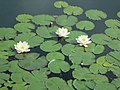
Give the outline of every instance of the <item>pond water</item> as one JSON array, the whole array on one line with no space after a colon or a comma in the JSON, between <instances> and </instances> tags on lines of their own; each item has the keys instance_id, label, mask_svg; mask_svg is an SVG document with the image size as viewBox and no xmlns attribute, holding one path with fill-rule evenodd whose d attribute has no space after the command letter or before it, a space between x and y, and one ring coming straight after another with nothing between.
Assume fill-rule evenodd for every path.
<instances>
[{"instance_id":1,"label":"pond water","mask_svg":"<svg viewBox=\"0 0 120 90\"><path fill-rule=\"evenodd\" d=\"M1 10L0 17L0 27L14 27L15 24L18 23L15 19L17 15L27 13L25 14L30 14L34 16L35 15L43 14L54 15L63 15L63 9L58 9L54 7L53 3L58 0L10 0L12 1L4 0L0 0L0 12ZM104 33L104 31L107 27L105 25L104 21L110 19L115 19L119 20L119 18L117 16L117 12L119 12L120 10L120 0L86 0L62 0L65 1L71 5L74 5L79 6L85 11L89 10L90 9L96 9L101 10L107 13L108 17L106 19L98 21L93 21L95 24L95 26L94 30L88 31L84 31L90 36L96 33L101 34L99 33ZM47 76L50 77L59 77L65 80L66 81L75 79L74 78L72 75L73 69L72 69L65 73L63 72L59 74L52 73ZM105 74L108 78L110 83L113 79L117 78L116 75L112 74L114 73L110 71ZM101 55L96 55L96 58L98 58L98 57L106 54L113 50L105 46L106 48L104 52L105 53L99 54ZM30 51L34 52L43 53L40 55L46 55L46 53L39 50L39 47L36 47ZM79 20L88 20L88 18L83 14L81 16L77 16ZM65 61L69 63L70 64L72 64L68 57L65 57ZM89 67L89 65L83 65L83 67ZM11 59L12 61L12 58L16 58L15 57L11 57ZM92 21L92 20L90 20L88 21ZM80 89L75 89L78 90ZM120 90L120 88L118 89ZM73 28L74 30L74 27Z\"/></svg>"}]
</instances>

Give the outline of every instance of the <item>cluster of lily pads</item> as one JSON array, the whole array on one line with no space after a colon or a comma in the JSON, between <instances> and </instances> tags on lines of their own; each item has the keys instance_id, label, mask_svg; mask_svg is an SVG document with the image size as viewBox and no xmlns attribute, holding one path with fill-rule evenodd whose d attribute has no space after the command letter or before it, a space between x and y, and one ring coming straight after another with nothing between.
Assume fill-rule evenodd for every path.
<instances>
[{"instance_id":1,"label":"cluster of lily pads","mask_svg":"<svg viewBox=\"0 0 120 90\"><path fill-rule=\"evenodd\" d=\"M80 7L76 6L70 6L67 2L61 1L56 1L53 5L57 8L63 8L64 15L53 16L51 15L37 15L33 16L28 14L22 14L17 16L16 19L19 22L12 28L0 28L0 90L120 90L120 21L116 19L107 19L107 14L100 10L92 9L85 11ZM95 25L94 21L98 21L102 19L106 26L105 32L93 34L88 38L88 35L91 30L95 30ZM79 20L78 18L81 14L86 14L84 15L89 19L85 20ZM120 19L120 11L116 14Z\"/></svg>"}]
</instances>

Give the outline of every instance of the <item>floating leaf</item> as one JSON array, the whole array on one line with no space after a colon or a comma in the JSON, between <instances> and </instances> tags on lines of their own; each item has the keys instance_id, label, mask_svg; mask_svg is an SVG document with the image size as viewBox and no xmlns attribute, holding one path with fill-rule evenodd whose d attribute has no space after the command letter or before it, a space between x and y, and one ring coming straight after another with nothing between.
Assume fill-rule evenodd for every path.
<instances>
[{"instance_id":1,"label":"floating leaf","mask_svg":"<svg viewBox=\"0 0 120 90\"><path fill-rule=\"evenodd\" d=\"M112 84L114 84L118 89L120 87L120 83L119 85L120 81L120 78L116 78L118 79L114 79L112 82Z\"/></svg>"},{"instance_id":2,"label":"floating leaf","mask_svg":"<svg viewBox=\"0 0 120 90\"><path fill-rule=\"evenodd\" d=\"M68 3L64 1L56 1L54 4L55 7L58 8L67 7L68 5Z\"/></svg>"},{"instance_id":3,"label":"floating leaf","mask_svg":"<svg viewBox=\"0 0 120 90\"><path fill-rule=\"evenodd\" d=\"M96 85L94 89L97 90L116 90L117 89L113 84L109 83L100 83Z\"/></svg>"},{"instance_id":4,"label":"floating leaf","mask_svg":"<svg viewBox=\"0 0 120 90\"><path fill-rule=\"evenodd\" d=\"M56 41L52 40L49 40L44 42L40 45L40 49L41 49L46 52L50 52L57 51L61 49L62 45Z\"/></svg>"},{"instance_id":5,"label":"floating leaf","mask_svg":"<svg viewBox=\"0 0 120 90\"><path fill-rule=\"evenodd\" d=\"M69 56L72 52L75 46L76 45L69 44L65 44L62 48L61 50L64 55Z\"/></svg>"},{"instance_id":6,"label":"floating leaf","mask_svg":"<svg viewBox=\"0 0 120 90\"><path fill-rule=\"evenodd\" d=\"M94 54L93 54L90 52L76 51L72 53L71 54L69 57L72 62L72 63L76 64L80 64L83 63L83 65L89 65L93 63L94 61L95 63L95 59L93 58L95 58Z\"/></svg>"},{"instance_id":7,"label":"floating leaf","mask_svg":"<svg viewBox=\"0 0 120 90\"><path fill-rule=\"evenodd\" d=\"M17 16L16 19L16 20L20 22L25 23L29 22L33 17L32 15L26 14L21 14Z\"/></svg>"},{"instance_id":8,"label":"floating leaf","mask_svg":"<svg viewBox=\"0 0 120 90\"><path fill-rule=\"evenodd\" d=\"M50 52L52 53L48 53L46 57L48 61L57 60L57 59L64 60L65 58L63 54L59 52Z\"/></svg>"},{"instance_id":9,"label":"floating leaf","mask_svg":"<svg viewBox=\"0 0 120 90\"><path fill-rule=\"evenodd\" d=\"M118 40L113 40L108 43L108 47L109 47L114 50L119 50L120 52L120 41Z\"/></svg>"},{"instance_id":10,"label":"floating leaf","mask_svg":"<svg viewBox=\"0 0 120 90\"><path fill-rule=\"evenodd\" d=\"M36 70L46 66L47 64L46 58L43 56L37 59L29 59L31 58L27 59L21 60L18 62L19 66L27 70Z\"/></svg>"},{"instance_id":11,"label":"floating leaf","mask_svg":"<svg viewBox=\"0 0 120 90\"><path fill-rule=\"evenodd\" d=\"M0 73L1 72L7 71L9 68L8 61L6 60L0 59ZM0 58L1 58L1 52L0 54Z\"/></svg>"},{"instance_id":12,"label":"floating leaf","mask_svg":"<svg viewBox=\"0 0 120 90\"><path fill-rule=\"evenodd\" d=\"M61 69L63 72L66 72L70 70L70 65L66 62L62 60L56 60L54 61L53 61L48 64L48 68L49 68L51 72L56 73L61 73Z\"/></svg>"},{"instance_id":13,"label":"floating leaf","mask_svg":"<svg viewBox=\"0 0 120 90\"><path fill-rule=\"evenodd\" d=\"M64 11L65 14L72 15L72 14L75 15L81 15L83 13L83 9L81 7L75 6L69 6L65 8Z\"/></svg>"},{"instance_id":14,"label":"floating leaf","mask_svg":"<svg viewBox=\"0 0 120 90\"><path fill-rule=\"evenodd\" d=\"M100 74L98 73L105 74L107 72L107 68L103 67L102 65L96 64L92 64L89 69L90 69L91 72L95 74Z\"/></svg>"},{"instance_id":15,"label":"floating leaf","mask_svg":"<svg viewBox=\"0 0 120 90\"><path fill-rule=\"evenodd\" d=\"M66 39L67 42L72 43L77 43L76 40L76 38L79 38L77 37L81 35L85 35L87 34L81 31L71 31L69 35L69 38Z\"/></svg>"},{"instance_id":16,"label":"floating leaf","mask_svg":"<svg viewBox=\"0 0 120 90\"><path fill-rule=\"evenodd\" d=\"M50 23L50 22L54 21L54 18L52 16L48 15L38 15L34 16L32 20L35 24L40 25L49 25Z\"/></svg>"},{"instance_id":17,"label":"floating leaf","mask_svg":"<svg viewBox=\"0 0 120 90\"><path fill-rule=\"evenodd\" d=\"M120 29L116 28L109 28L105 30L105 34L113 38L119 38L120 40Z\"/></svg>"},{"instance_id":18,"label":"floating leaf","mask_svg":"<svg viewBox=\"0 0 120 90\"><path fill-rule=\"evenodd\" d=\"M104 34L94 34L91 36L91 40L96 43L99 44L105 45L108 44L109 40L110 42L111 40L112 39Z\"/></svg>"},{"instance_id":19,"label":"floating leaf","mask_svg":"<svg viewBox=\"0 0 120 90\"><path fill-rule=\"evenodd\" d=\"M107 18L107 14L105 12L98 10L91 9L91 10L86 11L85 13L88 18L94 20L99 20Z\"/></svg>"},{"instance_id":20,"label":"floating leaf","mask_svg":"<svg viewBox=\"0 0 120 90\"><path fill-rule=\"evenodd\" d=\"M61 15L56 19L56 23L61 26L74 26L72 25L76 24L77 20L78 21L76 17L73 16Z\"/></svg>"},{"instance_id":21,"label":"floating leaf","mask_svg":"<svg viewBox=\"0 0 120 90\"><path fill-rule=\"evenodd\" d=\"M115 19L108 19L110 20L106 20L105 23L107 27L109 27L113 28L120 27L120 21Z\"/></svg>"},{"instance_id":22,"label":"floating leaf","mask_svg":"<svg viewBox=\"0 0 120 90\"><path fill-rule=\"evenodd\" d=\"M120 10L117 14L117 15L120 19Z\"/></svg>"},{"instance_id":23,"label":"floating leaf","mask_svg":"<svg viewBox=\"0 0 120 90\"><path fill-rule=\"evenodd\" d=\"M14 28L19 32L24 32L28 33L32 31L32 29L35 29L35 26L33 24L29 23L19 23L15 25Z\"/></svg>"},{"instance_id":24,"label":"floating leaf","mask_svg":"<svg viewBox=\"0 0 120 90\"><path fill-rule=\"evenodd\" d=\"M16 35L16 31L12 28L0 28L0 40L3 40L5 37L6 40L14 38Z\"/></svg>"},{"instance_id":25,"label":"floating leaf","mask_svg":"<svg viewBox=\"0 0 120 90\"><path fill-rule=\"evenodd\" d=\"M82 21L81 21L76 24L76 27L81 30L85 30L83 29L87 30L91 30L94 29L95 26L93 22L89 21L84 21L86 20Z\"/></svg>"}]
</instances>

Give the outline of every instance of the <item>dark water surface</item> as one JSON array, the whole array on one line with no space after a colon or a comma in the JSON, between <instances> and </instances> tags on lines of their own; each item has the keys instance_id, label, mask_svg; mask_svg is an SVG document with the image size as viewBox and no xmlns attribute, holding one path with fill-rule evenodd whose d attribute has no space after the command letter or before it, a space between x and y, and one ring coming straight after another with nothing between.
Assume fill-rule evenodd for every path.
<instances>
[{"instance_id":1,"label":"dark water surface","mask_svg":"<svg viewBox=\"0 0 120 90\"><path fill-rule=\"evenodd\" d=\"M26 13L34 15L41 14L52 14L50 15L58 14L62 14L62 10L60 9L58 9L54 8L53 3L58 0L0 0L0 27L12 27L14 26L16 22L15 17L19 14ZM75 5L79 6L84 9L84 11L88 10L89 9L99 9L104 11L107 12L108 16L108 18L117 18L116 14L120 9L120 0L64 0L62 1L66 1L71 5ZM102 28L101 27L101 25L99 25L96 29ZM99 31L101 31L100 29ZM93 33L92 31L91 33Z\"/></svg>"}]
</instances>

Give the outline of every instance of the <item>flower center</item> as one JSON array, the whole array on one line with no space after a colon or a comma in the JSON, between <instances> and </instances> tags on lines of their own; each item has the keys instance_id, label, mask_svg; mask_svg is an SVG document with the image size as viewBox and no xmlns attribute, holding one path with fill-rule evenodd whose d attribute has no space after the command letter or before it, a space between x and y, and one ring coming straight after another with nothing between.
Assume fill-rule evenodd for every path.
<instances>
[{"instance_id":1,"label":"flower center","mask_svg":"<svg viewBox=\"0 0 120 90\"><path fill-rule=\"evenodd\" d=\"M85 42L86 40L86 38L82 38L82 41Z\"/></svg>"},{"instance_id":2,"label":"flower center","mask_svg":"<svg viewBox=\"0 0 120 90\"><path fill-rule=\"evenodd\" d=\"M63 28L62 30L63 34L65 31Z\"/></svg>"},{"instance_id":3,"label":"flower center","mask_svg":"<svg viewBox=\"0 0 120 90\"><path fill-rule=\"evenodd\" d=\"M20 46L21 50L22 49L26 48L24 46Z\"/></svg>"}]
</instances>

